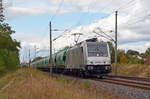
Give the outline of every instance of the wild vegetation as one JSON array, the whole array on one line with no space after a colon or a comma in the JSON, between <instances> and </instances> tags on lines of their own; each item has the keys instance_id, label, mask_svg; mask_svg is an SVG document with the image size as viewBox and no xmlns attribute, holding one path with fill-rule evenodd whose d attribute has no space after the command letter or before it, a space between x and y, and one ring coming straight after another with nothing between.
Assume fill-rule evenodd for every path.
<instances>
[{"instance_id":1,"label":"wild vegetation","mask_svg":"<svg viewBox=\"0 0 150 99\"><path fill-rule=\"evenodd\" d=\"M119 64L117 65L118 69L117 67L118 71L117 73L119 77L120 76L129 76L144 77L150 77L150 65L146 64L141 64L143 65L139 64ZM116 74L114 72L114 63L112 66L113 69L111 70L113 70L111 74L112 75Z\"/></svg>"},{"instance_id":2,"label":"wild vegetation","mask_svg":"<svg viewBox=\"0 0 150 99\"><path fill-rule=\"evenodd\" d=\"M5 20L3 13L2 2L2 0L0 2L0 76L1 76L7 73L8 72L13 71L17 69L19 64L19 52L18 48L20 48L20 43L18 42L14 39L13 40L11 36L14 32L15 33L8 24L4 22Z\"/></svg>"},{"instance_id":3,"label":"wild vegetation","mask_svg":"<svg viewBox=\"0 0 150 99\"><path fill-rule=\"evenodd\" d=\"M62 77L57 78L53 78L48 75L47 75L42 72L35 69L31 69L25 68L26 69L21 69L16 72L16 73L9 75L6 76L1 79L0 80L0 88L1 88L8 85L9 83L9 86L5 89L0 92L0 99L115 99L115 96L107 92L102 92L95 90L97 89L89 88L90 83L87 81L80 83L76 81L69 81ZM11 85L10 83L11 81Z\"/></svg>"},{"instance_id":4,"label":"wild vegetation","mask_svg":"<svg viewBox=\"0 0 150 99\"><path fill-rule=\"evenodd\" d=\"M145 77L150 77L150 47L144 52L146 53L140 53L137 51L133 50L129 50L125 52L126 51L118 49L117 58L118 75L123 76L130 76ZM114 62L115 58L114 60L115 53L113 44L110 41L109 44L111 52L112 69L112 71L111 75L114 75Z\"/></svg>"},{"instance_id":5,"label":"wild vegetation","mask_svg":"<svg viewBox=\"0 0 150 99\"><path fill-rule=\"evenodd\" d=\"M133 50L129 50L125 52L125 50L118 49L117 56L117 62L120 64L150 64L150 47L144 52L146 53L140 53L137 51ZM111 62L114 63L114 62L115 58L114 60L115 54L114 47L112 43L110 42L108 42L110 47L111 53Z\"/></svg>"}]
</instances>

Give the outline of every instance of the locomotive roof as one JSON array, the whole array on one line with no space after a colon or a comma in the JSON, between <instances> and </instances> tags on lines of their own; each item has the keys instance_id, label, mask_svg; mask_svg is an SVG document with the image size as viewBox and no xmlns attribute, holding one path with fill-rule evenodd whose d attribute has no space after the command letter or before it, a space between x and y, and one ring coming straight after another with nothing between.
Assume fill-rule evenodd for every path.
<instances>
[{"instance_id":1,"label":"locomotive roof","mask_svg":"<svg viewBox=\"0 0 150 99\"><path fill-rule=\"evenodd\" d=\"M91 39L87 39L86 42L97 42L99 40L97 38L93 38Z\"/></svg>"}]
</instances>

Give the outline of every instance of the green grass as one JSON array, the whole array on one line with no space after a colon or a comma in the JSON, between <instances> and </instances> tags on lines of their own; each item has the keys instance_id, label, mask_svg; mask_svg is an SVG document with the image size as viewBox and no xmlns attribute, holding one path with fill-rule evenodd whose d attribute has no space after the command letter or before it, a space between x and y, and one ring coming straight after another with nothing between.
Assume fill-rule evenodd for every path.
<instances>
[{"instance_id":1,"label":"green grass","mask_svg":"<svg viewBox=\"0 0 150 99\"><path fill-rule=\"evenodd\" d=\"M62 75L59 79L58 77L58 81L60 81L62 83L67 84L67 81Z\"/></svg>"},{"instance_id":2,"label":"green grass","mask_svg":"<svg viewBox=\"0 0 150 99\"><path fill-rule=\"evenodd\" d=\"M87 79L84 83L83 81L82 87L85 88L89 88L90 87L90 83Z\"/></svg>"}]
</instances>

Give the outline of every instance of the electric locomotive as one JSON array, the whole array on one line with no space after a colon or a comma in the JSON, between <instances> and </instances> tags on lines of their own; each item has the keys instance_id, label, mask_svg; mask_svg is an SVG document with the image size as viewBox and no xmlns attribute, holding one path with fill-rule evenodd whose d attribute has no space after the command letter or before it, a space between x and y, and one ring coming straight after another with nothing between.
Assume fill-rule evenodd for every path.
<instances>
[{"instance_id":1,"label":"electric locomotive","mask_svg":"<svg viewBox=\"0 0 150 99\"><path fill-rule=\"evenodd\" d=\"M98 38L92 38L94 39L89 39L79 43L72 47L68 48L65 49L58 52L54 54L53 55L53 71L57 73L61 73L72 74L84 77L92 76L101 77L104 75L106 75L111 72L111 59L109 47L107 43L102 41L100 42L96 39ZM47 57L32 63L31 65L38 68L49 68L49 57Z\"/></svg>"}]
</instances>

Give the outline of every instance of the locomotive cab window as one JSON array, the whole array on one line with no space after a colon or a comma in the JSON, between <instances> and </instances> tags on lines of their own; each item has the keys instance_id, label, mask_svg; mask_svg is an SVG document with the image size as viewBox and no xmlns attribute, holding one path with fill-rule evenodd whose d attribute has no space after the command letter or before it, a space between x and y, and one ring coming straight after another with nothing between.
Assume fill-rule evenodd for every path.
<instances>
[{"instance_id":1,"label":"locomotive cab window","mask_svg":"<svg viewBox=\"0 0 150 99\"><path fill-rule=\"evenodd\" d=\"M107 44L105 43L89 43L87 44L88 50L88 56L91 57L107 57L108 55Z\"/></svg>"}]
</instances>

